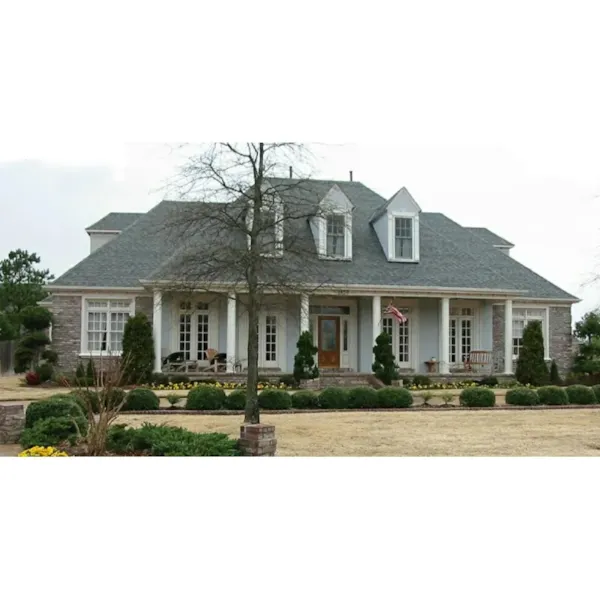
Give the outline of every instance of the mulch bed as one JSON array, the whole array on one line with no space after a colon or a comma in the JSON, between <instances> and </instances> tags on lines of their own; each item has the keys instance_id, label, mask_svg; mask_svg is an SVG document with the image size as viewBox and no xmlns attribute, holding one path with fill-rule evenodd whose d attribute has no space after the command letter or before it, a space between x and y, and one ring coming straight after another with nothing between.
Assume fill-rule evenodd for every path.
<instances>
[{"instance_id":1,"label":"mulch bed","mask_svg":"<svg viewBox=\"0 0 600 600\"><path fill-rule=\"evenodd\" d=\"M261 414L294 414L317 413L343 413L366 412L438 412L461 411L502 411L535 410L539 411L554 410L600 409L600 403L591 405L545 405L525 406L503 405L491 407L469 407L452 405L444 406L416 406L408 408L344 409L312 409L260 410ZM232 415L244 415L244 410L212 410L160 409L149 411L122 411L120 415L207 415L221 416Z\"/></svg>"}]
</instances>

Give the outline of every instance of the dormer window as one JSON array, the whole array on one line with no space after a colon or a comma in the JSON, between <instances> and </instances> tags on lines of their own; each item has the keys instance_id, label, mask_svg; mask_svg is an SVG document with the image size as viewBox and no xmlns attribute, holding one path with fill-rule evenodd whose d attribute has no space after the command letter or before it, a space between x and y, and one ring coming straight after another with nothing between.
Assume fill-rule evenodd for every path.
<instances>
[{"instance_id":1,"label":"dormer window","mask_svg":"<svg viewBox=\"0 0 600 600\"><path fill-rule=\"evenodd\" d=\"M394 240L395 246L395 259L413 260L413 249L413 219L405 217L396 217L394 230L395 234Z\"/></svg>"},{"instance_id":2,"label":"dormer window","mask_svg":"<svg viewBox=\"0 0 600 600\"><path fill-rule=\"evenodd\" d=\"M257 233L256 242L259 251L262 256L271 257L281 257L283 253L283 239L284 229L283 225L284 213L283 203L279 197L265 193L263 200L264 203L260 210L260 224ZM254 210L252 206L249 206L246 218L246 224L249 231L253 228ZM251 245L251 238L248 234L248 249Z\"/></svg>"},{"instance_id":3,"label":"dormer window","mask_svg":"<svg viewBox=\"0 0 600 600\"><path fill-rule=\"evenodd\" d=\"M326 256L333 258L343 258L346 256L345 247L345 233L346 231L345 216L335 214L326 216Z\"/></svg>"}]
</instances>

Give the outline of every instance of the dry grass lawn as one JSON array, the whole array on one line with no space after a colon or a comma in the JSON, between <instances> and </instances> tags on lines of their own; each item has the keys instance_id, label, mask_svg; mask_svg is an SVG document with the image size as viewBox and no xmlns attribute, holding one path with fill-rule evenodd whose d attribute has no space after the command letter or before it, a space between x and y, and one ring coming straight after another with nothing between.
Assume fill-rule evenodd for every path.
<instances>
[{"instance_id":1,"label":"dry grass lawn","mask_svg":"<svg viewBox=\"0 0 600 600\"><path fill-rule=\"evenodd\" d=\"M399 412L391 413L319 413L264 416L263 421L276 426L279 456L600 456L600 410L579 409L578 410L506 411ZM238 437L242 416L211 416L177 415L172 416L124 415L118 418L120 422L138 425L144 422L163 423L184 427L197 432L219 431Z\"/></svg>"}]
</instances>

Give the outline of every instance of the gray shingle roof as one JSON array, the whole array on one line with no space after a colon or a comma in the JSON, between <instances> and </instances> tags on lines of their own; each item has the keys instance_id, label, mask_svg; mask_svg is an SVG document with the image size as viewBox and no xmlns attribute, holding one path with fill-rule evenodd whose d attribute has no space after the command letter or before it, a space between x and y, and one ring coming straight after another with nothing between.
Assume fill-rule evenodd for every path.
<instances>
[{"instance_id":1,"label":"gray shingle roof","mask_svg":"<svg viewBox=\"0 0 600 600\"><path fill-rule=\"evenodd\" d=\"M494 233L487 228L481 227L466 227L466 229L477 235L493 246L504 246L512 248L515 245L510 242Z\"/></svg>"},{"instance_id":2,"label":"gray shingle roof","mask_svg":"<svg viewBox=\"0 0 600 600\"><path fill-rule=\"evenodd\" d=\"M439 213L420 212L420 263L389 263L369 219L387 201L359 182L312 181L306 184L307 199L321 199L335 182L354 204L353 221L353 261L318 260L308 220L294 221L295 234L306 249L301 262L312 261L328 283L370 285L500 289L509 290L528 290L526 297L571 300L577 299L497 249L470 228L465 228ZM138 219L122 234L90 255L55 281L53 286L140 287L140 280L161 279L173 275L178 254L194 247L201 252L201 245L215 243L205 232L185 244L177 233L166 229L163 224L179 211L189 208L189 203L164 201ZM276 259L288 269L289 277L293 279L298 263L292 252L284 252L284 258Z\"/></svg>"},{"instance_id":3,"label":"gray shingle roof","mask_svg":"<svg viewBox=\"0 0 600 600\"><path fill-rule=\"evenodd\" d=\"M131 225L141 217L145 213L128 213L112 212L107 215L86 229L86 231L122 231Z\"/></svg>"}]
</instances>

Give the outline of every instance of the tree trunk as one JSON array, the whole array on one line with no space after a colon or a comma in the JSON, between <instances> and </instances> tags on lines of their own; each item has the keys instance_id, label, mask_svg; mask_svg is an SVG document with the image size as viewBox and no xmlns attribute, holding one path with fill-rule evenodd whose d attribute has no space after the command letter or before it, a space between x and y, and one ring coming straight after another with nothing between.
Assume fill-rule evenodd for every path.
<instances>
[{"instance_id":1,"label":"tree trunk","mask_svg":"<svg viewBox=\"0 0 600 600\"><path fill-rule=\"evenodd\" d=\"M255 424L260 423L260 415L257 392L258 378L258 354L259 350L258 337L258 311L257 290L254 285L249 285L249 291L248 314L248 361L247 384L247 391L244 423Z\"/></svg>"}]
</instances>

